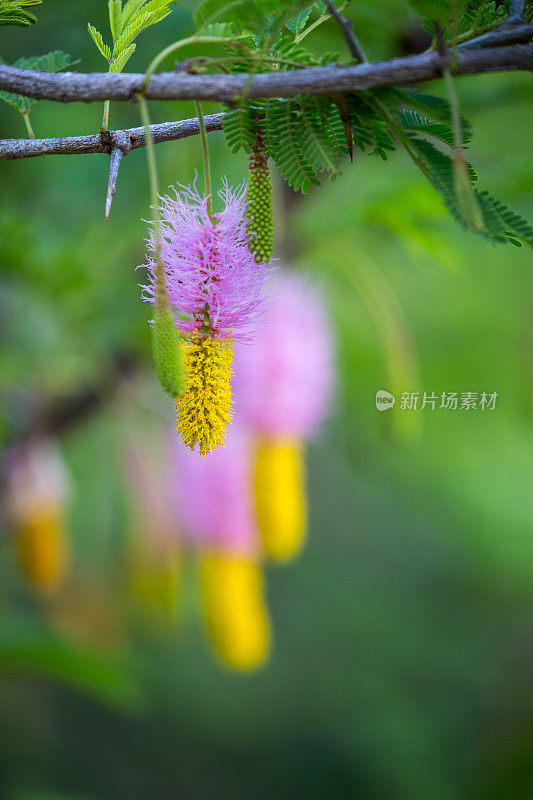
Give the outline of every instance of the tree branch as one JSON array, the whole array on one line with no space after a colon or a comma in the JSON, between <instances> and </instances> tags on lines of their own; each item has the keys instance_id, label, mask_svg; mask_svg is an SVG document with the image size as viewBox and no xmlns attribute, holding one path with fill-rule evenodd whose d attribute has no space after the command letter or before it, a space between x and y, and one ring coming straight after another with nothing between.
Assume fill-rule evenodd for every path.
<instances>
[{"instance_id":1,"label":"tree branch","mask_svg":"<svg viewBox=\"0 0 533 800\"><path fill-rule=\"evenodd\" d=\"M104 139L100 134L93 134L73 137L42 139L0 139L0 160L27 158L45 155L70 154L109 153L113 150L112 144ZM154 143L177 140L200 133L198 119L192 118L183 120L152 125L151 130ZM131 149L143 148L146 144L145 130L143 126L117 131L110 131L109 136L112 142L114 137L119 137L123 134L130 138ZM203 116L207 131L213 131L222 129L223 113Z\"/></svg>"},{"instance_id":2,"label":"tree branch","mask_svg":"<svg viewBox=\"0 0 533 800\"><path fill-rule=\"evenodd\" d=\"M459 49L463 50L468 48L493 47L511 44L526 44L531 41L533 34L533 26L528 24L510 21L509 18L495 29L463 43L459 45Z\"/></svg>"},{"instance_id":3,"label":"tree branch","mask_svg":"<svg viewBox=\"0 0 533 800\"><path fill-rule=\"evenodd\" d=\"M509 22L524 22L524 7L525 3L524 0L511 0L510 11L506 21Z\"/></svg>"},{"instance_id":4,"label":"tree branch","mask_svg":"<svg viewBox=\"0 0 533 800\"><path fill-rule=\"evenodd\" d=\"M366 63L367 59L356 35L353 29L353 20L341 14L335 5L331 0L327 0L328 9L331 15L336 21L340 28L348 48L353 58L362 63Z\"/></svg>"},{"instance_id":5,"label":"tree branch","mask_svg":"<svg viewBox=\"0 0 533 800\"><path fill-rule=\"evenodd\" d=\"M334 92L357 91L384 86L413 84L441 77L440 56L434 51L381 62L344 67L333 65L288 71L256 74L194 75L173 72L156 74L150 80L145 92L146 99L171 100L208 100L229 103L237 102L245 91L248 98L269 97L289 97L314 94L319 95ZM144 80L144 74L89 73L47 73L1 65L0 70L0 88L34 98L67 102L76 101L93 102L108 99L112 100L131 101L135 93L140 91ZM533 68L533 44L488 48L457 48L455 72L457 76L508 70L528 70Z\"/></svg>"}]
</instances>

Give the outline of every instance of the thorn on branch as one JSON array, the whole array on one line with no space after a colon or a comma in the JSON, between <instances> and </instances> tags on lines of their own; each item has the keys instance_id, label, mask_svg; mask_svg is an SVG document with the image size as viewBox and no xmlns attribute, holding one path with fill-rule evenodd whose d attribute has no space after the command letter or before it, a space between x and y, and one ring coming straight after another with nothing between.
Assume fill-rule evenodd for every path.
<instances>
[{"instance_id":1,"label":"thorn on branch","mask_svg":"<svg viewBox=\"0 0 533 800\"><path fill-rule=\"evenodd\" d=\"M336 21L340 28L349 50L352 56L361 63L367 63L367 59L355 34L353 28L353 20L341 14L335 5L331 0L327 0L328 9L331 15Z\"/></svg>"},{"instance_id":2,"label":"thorn on branch","mask_svg":"<svg viewBox=\"0 0 533 800\"><path fill-rule=\"evenodd\" d=\"M116 185L119 169L123 156L130 152L131 148L131 140L129 135L124 131L116 131L114 132L107 132L111 144L109 177L107 191L105 211L105 220L108 220L111 208L112 200L116 190Z\"/></svg>"}]
</instances>

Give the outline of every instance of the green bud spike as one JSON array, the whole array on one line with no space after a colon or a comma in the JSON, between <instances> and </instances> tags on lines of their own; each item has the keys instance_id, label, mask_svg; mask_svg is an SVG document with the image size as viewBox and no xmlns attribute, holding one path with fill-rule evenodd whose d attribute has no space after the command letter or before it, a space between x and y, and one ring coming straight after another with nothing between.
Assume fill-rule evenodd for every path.
<instances>
[{"instance_id":1,"label":"green bud spike","mask_svg":"<svg viewBox=\"0 0 533 800\"><path fill-rule=\"evenodd\" d=\"M152 329L152 349L155 366L159 381L165 392L174 398L182 394L184 386L183 366L181 356L179 335L171 312L168 306L162 309L155 309L154 322Z\"/></svg>"},{"instance_id":2,"label":"green bud spike","mask_svg":"<svg viewBox=\"0 0 533 800\"><path fill-rule=\"evenodd\" d=\"M271 177L269 171L262 132L257 130L256 139L250 156L247 195L247 207L248 223L247 230L250 237L249 247L257 262L270 260L273 253L273 198Z\"/></svg>"},{"instance_id":3,"label":"green bud spike","mask_svg":"<svg viewBox=\"0 0 533 800\"><path fill-rule=\"evenodd\" d=\"M484 229L484 222L482 214L468 174L468 170L462 149L456 149L454 153L452 165L455 193L459 210L464 223L475 233L481 233Z\"/></svg>"}]
</instances>

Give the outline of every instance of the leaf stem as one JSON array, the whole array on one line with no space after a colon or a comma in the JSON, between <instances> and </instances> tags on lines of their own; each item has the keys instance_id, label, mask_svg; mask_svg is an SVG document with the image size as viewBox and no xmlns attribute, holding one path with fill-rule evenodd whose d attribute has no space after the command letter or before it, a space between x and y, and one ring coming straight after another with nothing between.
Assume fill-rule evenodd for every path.
<instances>
[{"instance_id":1,"label":"leaf stem","mask_svg":"<svg viewBox=\"0 0 533 800\"><path fill-rule=\"evenodd\" d=\"M25 123L28 134L29 139L35 139L35 135L29 118L29 112L24 112L26 113L22 113L23 118Z\"/></svg>"},{"instance_id":2,"label":"leaf stem","mask_svg":"<svg viewBox=\"0 0 533 800\"><path fill-rule=\"evenodd\" d=\"M104 101L104 106L102 123L101 127L103 131L107 131L109 123L109 115L110 103L109 99Z\"/></svg>"},{"instance_id":3,"label":"leaf stem","mask_svg":"<svg viewBox=\"0 0 533 800\"><path fill-rule=\"evenodd\" d=\"M150 126L150 120L147 102L142 94L137 94L136 97L139 103L141 119L145 128L147 160L149 177L152 218L154 225L156 244L155 293L156 310L164 310L168 304L168 299L165 280L165 271L161 256L161 240L158 198L159 188L159 181L153 139Z\"/></svg>"},{"instance_id":4,"label":"leaf stem","mask_svg":"<svg viewBox=\"0 0 533 800\"><path fill-rule=\"evenodd\" d=\"M212 192L208 144L202 106L200 101L194 100L199 123L200 134L202 150L202 154L204 173L205 187L207 199L207 210L210 218L212 219Z\"/></svg>"}]
</instances>

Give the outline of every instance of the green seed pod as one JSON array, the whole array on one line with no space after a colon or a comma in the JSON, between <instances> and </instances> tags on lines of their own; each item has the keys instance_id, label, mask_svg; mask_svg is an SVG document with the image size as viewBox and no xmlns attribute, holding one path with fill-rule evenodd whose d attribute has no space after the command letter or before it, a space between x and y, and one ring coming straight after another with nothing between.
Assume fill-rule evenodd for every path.
<instances>
[{"instance_id":1,"label":"green seed pod","mask_svg":"<svg viewBox=\"0 0 533 800\"><path fill-rule=\"evenodd\" d=\"M184 382L183 369L180 348L179 334L172 315L168 307L161 309L155 309L154 318L154 323L152 327L152 349L155 366L159 381L165 392L174 398L178 397L183 391Z\"/></svg>"},{"instance_id":2,"label":"green seed pod","mask_svg":"<svg viewBox=\"0 0 533 800\"><path fill-rule=\"evenodd\" d=\"M250 156L247 195L247 207L248 223L247 230L250 237L249 247L257 262L270 260L273 253L273 198L271 177L269 171L262 132L258 130L256 134L256 140Z\"/></svg>"},{"instance_id":3,"label":"green seed pod","mask_svg":"<svg viewBox=\"0 0 533 800\"><path fill-rule=\"evenodd\" d=\"M470 229L476 233L481 233L484 229L484 222L474 190L471 184L466 163L462 149L457 149L454 153L452 165L454 185L458 206L464 222Z\"/></svg>"}]
</instances>

